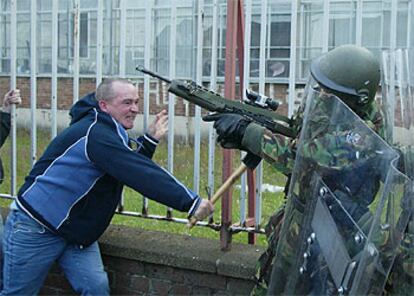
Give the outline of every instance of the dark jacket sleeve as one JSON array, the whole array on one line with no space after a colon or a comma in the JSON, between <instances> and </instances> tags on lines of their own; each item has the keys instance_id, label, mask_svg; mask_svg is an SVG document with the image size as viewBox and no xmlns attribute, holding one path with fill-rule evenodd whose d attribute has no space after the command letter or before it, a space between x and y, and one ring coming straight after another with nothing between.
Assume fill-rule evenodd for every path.
<instances>
[{"instance_id":1,"label":"dark jacket sleeve","mask_svg":"<svg viewBox=\"0 0 414 296\"><path fill-rule=\"evenodd\" d=\"M146 135L140 137L135 141L137 145L137 152L148 157L148 158L152 158L157 146L159 142L159 141L147 134L144 134Z\"/></svg>"},{"instance_id":2,"label":"dark jacket sleeve","mask_svg":"<svg viewBox=\"0 0 414 296\"><path fill-rule=\"evenodd\" d=\"M9 113L4 112L0 112L0 147L2 147L10 132L11 122L11 118ZM3 182L4 178L4 172L2 162L0 158L0 184Z\"/></svg>"},{"instance_id":3,"label":"dark jacket sleeve","mask_svg":"<svg viewBox=\"0 0 414 296\"><path fill-rule=\"evenodd\" d=\"M0 147L3 145L8 136L10 132L11 122L11 118L9 113L4 112L0 112Z\"/></svg>"},{"instance_id":4,"label":"dark jacket sleeve","mask_svg":"<svg viewBox=\"0 0 414 296\"><path fill-rule=\"evenodd\" d=\"M185 186L167 171L156 164L150 159L136 152L129 148L113 128L108 125L97 123L90 131L87 142L87 154L89 158L97 167L124 184L139 192L143 195L149 198L180 211L186 211L192 216L201 201L200 197Z\"/></svg>"}]
</instances>

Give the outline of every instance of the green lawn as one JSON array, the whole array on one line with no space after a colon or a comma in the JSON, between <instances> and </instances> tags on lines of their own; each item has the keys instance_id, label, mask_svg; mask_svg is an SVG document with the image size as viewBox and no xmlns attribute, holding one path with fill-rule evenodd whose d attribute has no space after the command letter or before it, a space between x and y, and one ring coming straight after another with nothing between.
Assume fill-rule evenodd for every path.
<instances>
[{"instance_id":1,"label":"green lawn","mask_svg":"<svg viewBox=\"0 0 414 296\"><path fill-rule=\"evenodd\" d=\"M215 239L219 239L219 233L207 227L194 227L190 232L184 224L167 222L141 218L116 215L112 222L115 224L119 224L143 228L150 230L159 230L168 232L186 234L199 237L205 237ZM190 188L193 188L193 165L194 151L192 145L182 145L178 144L174 146L174 175L181 181ZM30 169L30 133L26 130L19 129L17 135L17 154L18 158L17 165L17 180L18 184L17 189L21 185L26 175ZM282 194L264 192L262 195L262 225L264 226L270 214L272 214L282 201ZM127 187L124 192L125 210L132 211L141 212L142 206L142 199L141 195ZM207 175L208 147L207 143L202 143L201 150L200 194L205 197L205 188L207 184ZM283 186L285 181L283 175L277 173L266 163L264 164L263 183L269 184ZM167 146L165 141L161 142L154 156L154 160L163 167L167 167ZM10 176L10 139L8 139L0 152L4 167L6 176ZM50 140L50 131L38 130L38 138L37 148L39 157ZM218 146L216 150L215 168L216 172L215 180L216 188L221 184L221 169L222 155L221 150ZM239 221L239 212L240 206L238 189L234 189L233 194L233 222ZM166 207L155 202L149 200L149 214L166 215ZM247 234L243 232L233 235L233 242L247 243ZM10 193L10 180L6 178L4 182L1 186L1 193ZM214 217L214 221L220 221L220 202L217 202ZM174 211L174 217L186 218L185 213ZM264 235L259 235L258 240L258 244L265 245ZM235 168L239 165L240 161L235 156L234 161ZM1 198L0 202L3 206L11 201L2 199Z\"/></svg>"}]
</instances>

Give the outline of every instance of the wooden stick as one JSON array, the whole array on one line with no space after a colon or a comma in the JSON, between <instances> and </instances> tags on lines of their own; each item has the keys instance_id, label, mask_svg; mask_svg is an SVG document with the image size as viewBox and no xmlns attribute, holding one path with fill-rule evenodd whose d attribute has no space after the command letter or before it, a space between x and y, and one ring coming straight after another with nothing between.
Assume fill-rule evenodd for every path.
<instances>
[{"instance_id":1,"label":"wooden stick","mask_svg":"<svg viewBox=\"0 0 414 296\"><path fill-rule=\"evenodd\" d=\"M219 200L224 193L237 181L242 174L246 171L247 167L244 163L241 163L241 164L231 175L221 186L215 193L212 197L210 201L214 204ZM189 221L188 226L190 229L196 224L198 220L193 216L192 216Z\"/></svg>"}]
</instances>

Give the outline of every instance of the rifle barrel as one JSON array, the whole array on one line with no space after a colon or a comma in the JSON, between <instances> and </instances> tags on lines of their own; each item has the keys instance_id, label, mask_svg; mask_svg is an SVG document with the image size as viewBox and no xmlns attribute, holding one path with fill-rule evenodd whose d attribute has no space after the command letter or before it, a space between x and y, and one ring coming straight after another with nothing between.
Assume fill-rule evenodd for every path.
<instances>
[{"instance_id":1,"label":"rifle barrel","mask_svg":"<svg viewBox=\"0 0 414 296\"><path fill-rule=\"evenodd\" d=\"M141 72L145 74L147 74L151 76L159 79L169 84L171 84L171 80L158 74L151 71L145 68L144 66L140 65L136 67L136 70Z\"/></svg>"}]
</instances>

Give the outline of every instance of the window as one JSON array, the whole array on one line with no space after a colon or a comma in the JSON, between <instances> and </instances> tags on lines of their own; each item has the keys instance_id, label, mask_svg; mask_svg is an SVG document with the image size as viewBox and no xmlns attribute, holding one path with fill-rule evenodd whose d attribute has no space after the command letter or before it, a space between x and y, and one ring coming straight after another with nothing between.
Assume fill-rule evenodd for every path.
<instances>
[{"instance_id":1,"label":"window","mask_svg":"<svg viewBox=\"0 0 414 296\"><path fill-rule=\"evenodd\" d=\"M73 40L74 36L74 20L73 15L70 10L59 14L58 31L58 45L59 43L58 56L60 58L73 58L74 54ZM87 58L89 55L89 12L81 12L79 22L79 52L80 58Z\"/></svg>"},{"instance_id":2,"label":"window","mask_svg":"<svg viewBox=\"0 0 414 296\"><path fill-rule=\"evenodd\" d=\"M145 29L146 31L145 22L145 9L133 9L127 11L126 30L126 61L126 73L130 75L137 75L138 73L135 69L136 65L140 64L144 65Z\"/></svg>"},{"instance_id":3,"label":"window","mask_svg":"<svg viewBox=\"0 0 414 296\"><path fill-rule=\"evenodd\" d=\"M266 77L271 78L279 78L283 77L285 78L289 76L289 69L290 47L290 34L291 30L290 15L274 15L271 20L270 27L269 36L270 40L269 41L268 52L266 60Z\"/></svg>"},{"instance_id":4,"label":"window","mask_svg":"<svg viewBox=\"0 0 414 296\"><path fill-rule=\"evenodd\" d=\"M330 9L329 32L329 47L332 48L344 44L355 43L356 16L355 7L354 3L344 3L341 2L337 3L332 3Z\"/></svg>"}]
</instances>

